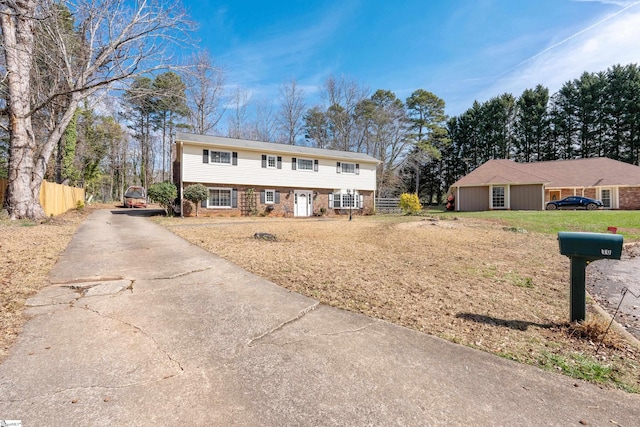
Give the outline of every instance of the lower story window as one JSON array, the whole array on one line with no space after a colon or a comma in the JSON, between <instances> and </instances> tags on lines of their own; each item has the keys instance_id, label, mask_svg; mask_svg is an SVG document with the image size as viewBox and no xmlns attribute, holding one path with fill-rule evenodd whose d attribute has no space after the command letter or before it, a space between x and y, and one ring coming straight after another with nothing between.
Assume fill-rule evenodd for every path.
<instances>
[{"instance_id":1,"label":"lower story window","mask_svg":"<svg viewBox=\"0 0 640 427\"><path fill-rule=\"evenodd\" d=\"M265 190L265 204L274 204L275 202L275 190Z\"/></svg>"},{"instance_id":2,"label":"lower story window","mask_svg":"<svg viewBox=\"0 0 640 427\"><path fill-rule=\"evenodd\" d=\"M208 207L222 207L231 208L231 189L209 189Z\"/></svg>"},{"instance_id":3,"label":"lower story window","mask_svg":"<svg viewBox=\"0 0 640 427\"><path fill-rule=\"evenodd\" d=\"M505 206L505 187L499 186L496 186L492 187L492 207L495 208L504 208Z\"/></svg>"},{"instance_id":4,"label":"lower story window","mask_svg":"<svg viewBox=\"0 0 640 427\"><path fill-rule=\"evenodd\" d=\"M362 195L357 193L347 192L337 192L329 196L332 200L331 207L335 209L346 209L351 208L356 209L360 209L362 204Z\"/></svg>"}]
</instances>

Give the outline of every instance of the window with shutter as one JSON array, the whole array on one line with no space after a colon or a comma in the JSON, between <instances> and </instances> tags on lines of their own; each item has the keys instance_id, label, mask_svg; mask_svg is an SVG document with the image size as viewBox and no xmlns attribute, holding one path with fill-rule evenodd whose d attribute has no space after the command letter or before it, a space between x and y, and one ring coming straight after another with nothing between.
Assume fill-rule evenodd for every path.
<instances>
[{"instance_id":1,"label":"window with shutter","mask_svg":"<svg viewBox=\"0 0 640 427\"><path fill-rule=\"evenodd\" d=\"M261 158L261 166L262 168L266 168L267 166L267 157L266 155L262 155Z\"/></svg>"},{"instance_id":2,"label":"window with shutter","mask_svg":"<svg viewBox=\"0 0 640 427\"><path fill-rule=\"evenodd\" d=\"M292 170L296 170L297 163L297 159L296 158L292 158L292 164L291 162L292 168Z\"/></svg>"},{"instance_id":3,"label":"window with shutter","mask_svg":"<svg viewBox=\"0 0 640 427\"><path fill-rule=\"evenodd\" d=\"M279 156L277 158L277 169L282 169L282 158L283 157Z\"/></svg>"},{"instance_id":4,"label":"window with shutter","mask_svg":"<svg viewBox=\"0 0 640 427\"><path fill-rule=\"evenodd\" d=\"M236 152L232 152L232 165L237 166L238 162L238 153Z\"/></svg>"},{"instance_id":5,"label":"window with shutter","mask_svg":"<svg viewBox=\"0 0 640 427\"><path fill-rule=\"evenodd\" d=\"M264 204L274 204L275 202L275 190L264 190Z\"/></svg>"},{"instance_id":6,"label":"window with shutter","mask_svg":"<svg viewBox=\"0 0 640 427\"><path fill-rule=\"evenodd\" d=\"M205 149L203 149L203 163L209 163L209 150Z\"/></svg>"},{"instance_id":7,"label":"window with shutter","mask_svg":"<svg viewBox=\"0 0 640 427\"><path fill-rule=\"evenodd\" d=\"M319 162L318 160L314 160L314 164L313 168L314 172L318 172L319 170Z\"/></svg>"},{"instance_id":8,"label":"window with shutter","mask_svg":"<svg viewBox=\"0 0 640 427\"><path fill-rule=\"evenodd\" d=\"M341 173L341 162L337 162L336 165L336 173Z\"/></svg>"},{"instance_id":9,"label":"window with shutter","mask_svg":"<svg viewBox=\"0 0 640 427\"><path fill-rule=\"evenodd\" d=\"M360 169L360 168L359 164L355 164L355 174L358 175L359 175Z\"/></svg>"}]
</instances>

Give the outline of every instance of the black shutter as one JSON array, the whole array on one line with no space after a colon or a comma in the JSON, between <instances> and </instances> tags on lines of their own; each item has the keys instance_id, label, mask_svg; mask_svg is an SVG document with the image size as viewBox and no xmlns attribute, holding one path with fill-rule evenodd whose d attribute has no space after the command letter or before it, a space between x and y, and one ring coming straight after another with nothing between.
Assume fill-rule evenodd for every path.
<instances>
[{"instance_id":1,"label":"black shutter","mask_svg":"<svg viewBox=\"0 0 640 427\"><path fill-rule=\"evenodd\" d=\"M318 172L318 160L314 160L314 172Z\"/></svg>"},{"instance_id":2,"label":"black shutter","mask_svg":"<svg viewBox=\"0 0 640 427\"><path fill-rule=\"evenodd\" d=\"M360 168L359 164L356 164L355 167L355 174L358 175L359 175L360 169Z\"/></svg>"},{"instance_id":3,"label":"black shutter","mask_svg":"<svg viewBox=\"0 0 640 427\"><path fill-rule=\"evenodd\" d=\"M296 170L297 159L296 158L292 158L292 170Z\"/></svg>"},{"instance_id":4,"label":"black shutter","mask_svg":"<svg viewBox=\"0 0 640 427\"><path fill-rule=\"evenodd\" d=\"M232 189L231 194L231 207L233 208L237 208L237 189Z\"/></svg>"},{"instance_id":5,"label":"black shutter","mask_svg":"<svg viewBox=\"0 0 640 427\"><path fill-rule=\"evenodd\" d=\"M261 190L263 191L260 191L260 202L261 204L265 204L265 190Z\"/></svg>"},{"instance_id":6,"label":"black shutter","mask_svg":"<svg viewBox=\"0 0 640 427\"><path fill-rule=\"evenodd\" d=\"M276 204L280 204L280 193L279 191L275 191L274 203Z\"/></svg>"},{"instance_id":7,"label":"black shutter","mask_svg":"<svg viewBox=\"0 0 640 427\"><path fill-rule=\"evenodd\" d=\"M279 156L277 158L277 169L282 169L282 158L283 157Z\"/></svg>"},{"instance_id":8,"label":"black shutter","mask_svg":"<svg viewBox=\"0 0 640 427\"><path fill-rule=\"evenodd\" d=\"M267 166L267 157L266 155L262 155L262 168L266 168Z\"/></svg>"},{"instance_id":9,"label":"black shutter","mask_svg":"<svg viewBox=\"0 0 640 427\"><path fill-rule=\"evenodd\" d=\"M203 163L209 163L209 150L205 149L203 149Z\"/></svg>"},{"instance_id":10,"label":"black shutter","mask_svg":"<svg viewBox=\"0 0 640 427\"><path fill-rule=\"evenodd\" d=\"M236 166L238 163L238 153L236 152L232 152L232 165Z\"/></svg>"},{"instance_id":11,"label":"black shutter","mask_svg":"<svg viewBox=\"0 0 640 427\"><path fill-rule=\"evenodd\" d=\"M337 162L336 165L336 173L341 173L341 162Z\"/></svg>"},{"instance_id":12,"label":"black shutter","mask_svg":"<svg viewBox=\"0 0 640 427\"><path fill-rule=\"evenodd\" d=\"M201 203L201 207L203 208L207 208L207 200L202 200Z\"/></svg>"}]
</instances>

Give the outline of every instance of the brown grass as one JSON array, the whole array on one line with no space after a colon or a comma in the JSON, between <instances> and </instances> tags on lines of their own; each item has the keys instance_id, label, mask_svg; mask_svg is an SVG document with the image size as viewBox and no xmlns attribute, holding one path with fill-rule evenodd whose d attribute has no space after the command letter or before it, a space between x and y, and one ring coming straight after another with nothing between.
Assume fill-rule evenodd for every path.
<instances>
[{"instance_id":1,"label":"brown grass","mask_svg":"<svg viewBox=\"0 0 640 427\"><path fill-rule=\"evenodd\" d=\"M589 309L588 320L580 325L568 325L569 261L558 254L556 237L534 233L520 233L491 222L469 219L450 221L413 217L377 216L359 217L350 222L344 219L206 218L165 218L157 221L188 240L284 287L317 299L324 303L365 314L516 360L558 371L558 360L563 363L563 372L574 365L604 367L611 372L604 383L632 391L640 390L638 350L611 331L605 336L603 347L595 354L606 322ZM38 224L0 219L0 247L3 255L0 261L0 362L25 322L23 311L26 299L48 284L47 275L81 222L94 207L61 215ZM257 231L276 234L277 241L256 240L252 237Z\"/></svg>"},{"instance_id":2,"label":"brown grass","mask_svg":"<svg viewBox=\"0 0 640 427\"><path fill-rule=\"evenodd\" d=\"M26 300L48 284L48 273L68 244L79 225L93 208L86 208L82 210L72 210L62 215L37 222L23 220L19 221L9 221L5 216L0 219L0 272L0 362L6 357L8 350L17 337L26 319L23 313Z\"/></svg>"},{"instance_id":3,"label":"brown grass","mask_svg":"<svg viewBox=\"0 0 640 427\"><path fill-rule=\"evenodd\" d=\"M361 313L523 362L546 367L549 354L569 359L586 357L613 368L613 378L610 382L628 390L640 389L636 348L610 331L597 355L595 349L599 343L590 331L598 328L579 325L569 325L569 259L559 255L556 236L514 231L495 223L471 219L441 220L430 218L376 216L360 217L350 222L344 219L328 220L213 218L164 219L159 221L180 236L288 289L307 295L329 305ZM277 241L256 240L251 236L259 231L276 235ZM585 325L602 324L592 309Z\"/></svg>"}]
</instances>

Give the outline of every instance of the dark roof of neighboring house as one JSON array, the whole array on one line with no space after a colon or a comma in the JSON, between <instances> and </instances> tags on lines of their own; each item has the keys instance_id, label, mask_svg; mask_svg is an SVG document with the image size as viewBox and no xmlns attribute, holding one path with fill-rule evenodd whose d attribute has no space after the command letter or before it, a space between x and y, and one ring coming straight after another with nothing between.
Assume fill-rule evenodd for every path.
<instances>
[{"instance_id":1,"label":"dark roof of neighboring house","mask_svg":"<svg viewBox=\"0 0 640 427\"><path fill-rule=\"evenodd\" d=\"M203 145L210 145L229 148L242 149L253 151L260 151L293 155L328 158L341 160L358 161L377 164L381 162L372 156L362 153L333 150L302 146L247 140L223 137L177 132L174 140L179 141Z\"/></svg>"},{"instance_id":2,"label":"dark roof of neighboring house","mask_svg":"<svg viewBox=\"0 0 640 427\"><path fill-rule=\"evenodd\" d=\"M543 184L548 188L561 188L607 186L640 185L640 167L630 164L602 157L592 158L525 163L517 163L510 160L490 160L462 178L451 186L456 187L509 184Z\"/></svg>"}]
</instances>

